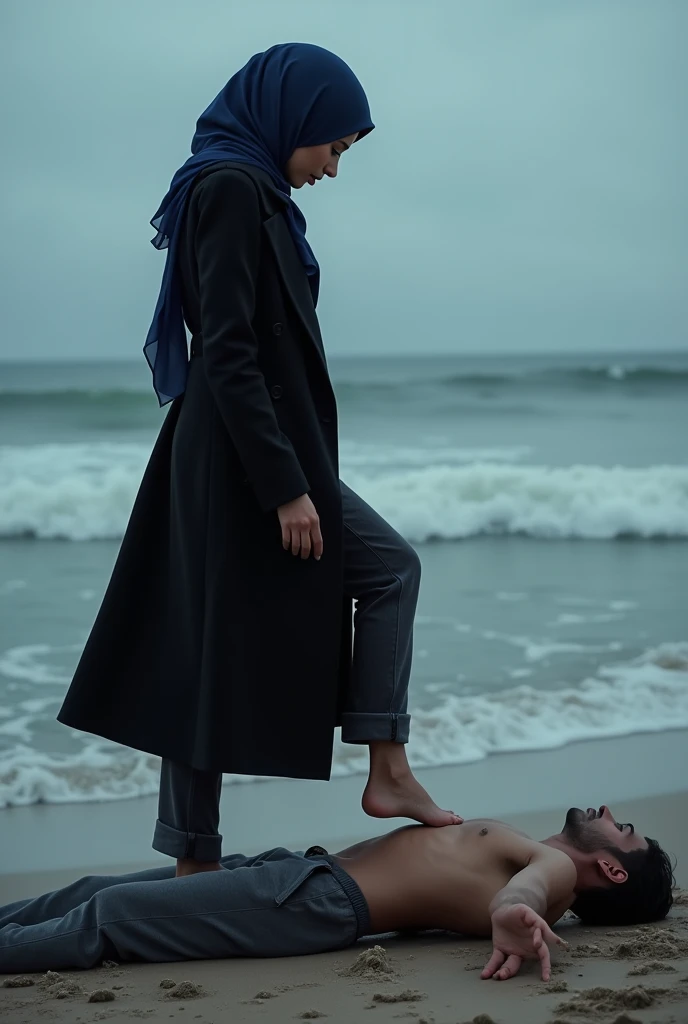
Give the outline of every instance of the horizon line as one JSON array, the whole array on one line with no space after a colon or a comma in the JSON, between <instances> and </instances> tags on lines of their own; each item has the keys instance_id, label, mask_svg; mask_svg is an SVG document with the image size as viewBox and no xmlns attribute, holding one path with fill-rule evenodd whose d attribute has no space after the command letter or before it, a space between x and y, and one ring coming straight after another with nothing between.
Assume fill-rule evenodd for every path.
<instances>
[{"instance_id":1,"label":"horizon line","mask_svg":"<svg viewBox=\"0 0 688 1024\"><path fill-rule=\"evenodd\" d=\"M449 358L485 358L588 355L614 357L636 355L651 355L655 357L666 355L684 355L688 357L688 348L677 347L664 349L653 348L643 349L636 348L611 350L607 349L586 348L563 352L551 349L505 350L446 352L376 352L366 351L328 354L328 360L364 359L406 359L423 360ZM29 365L34 364L53 365L81 363L86 364L133 364L142 361L140 356L99 357L79 356L65 356L61 358L36 356L27 358L5 357L0 354L0 365Z\"/></svg>"}]
</instances>

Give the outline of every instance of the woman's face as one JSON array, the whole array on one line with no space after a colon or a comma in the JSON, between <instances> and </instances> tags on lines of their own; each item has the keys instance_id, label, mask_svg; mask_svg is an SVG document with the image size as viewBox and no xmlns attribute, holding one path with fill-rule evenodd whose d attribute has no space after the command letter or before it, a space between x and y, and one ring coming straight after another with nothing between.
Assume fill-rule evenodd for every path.
<instances>
[{"instance_id":1,"label":"woman's face","mask_svg":"<svg viewBox=\"0 0 688 1024\"><path fill-rule=\"evenodd\" d=\"M285 175L291 186L298 189L307 183L313 185L325 175L332 178L336 177L340 157L356 140L358 133L339 138L335 142L309 147L300 147L294 150L285 167Z\"/></svg>"}]
</instances>

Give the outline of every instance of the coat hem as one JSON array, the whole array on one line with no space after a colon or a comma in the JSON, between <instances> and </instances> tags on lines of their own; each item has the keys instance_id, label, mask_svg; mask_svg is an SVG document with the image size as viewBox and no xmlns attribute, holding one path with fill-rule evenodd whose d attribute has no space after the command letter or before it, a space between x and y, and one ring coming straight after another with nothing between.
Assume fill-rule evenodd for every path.
<instances>
[{"instance_id":1,"label":"coat hem","mask_svg":"<svg viewBox=\"0 0 688 1024\"><path fill-rule=\"evenodd\" d=\"M228 774L254 776L267 779L272 778L299 779L311 781L331 781L331 760L327 770L308 769L290 770L288 774L275 765L261 767L249 764L241 764L223 759L217 762L202 761L197 758L187 758L181 755L178 747L148 740L144 741L133 737L126 739L111 732L104 728L88 728L60 713L57 717L57 721L66 726L119 744L142 753L184 763L199 771L217 771Z\"/></svg>"}]
</instances>

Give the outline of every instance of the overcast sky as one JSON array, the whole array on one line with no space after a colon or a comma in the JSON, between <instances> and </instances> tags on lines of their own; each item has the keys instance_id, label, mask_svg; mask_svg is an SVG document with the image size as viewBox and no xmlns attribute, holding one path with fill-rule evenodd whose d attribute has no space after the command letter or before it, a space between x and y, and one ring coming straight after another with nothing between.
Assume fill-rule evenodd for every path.
<instances>
[{"instance_id":1,"label":"overcast sky","mask_svg":"<svg viewBox=\"0 0 688 1024\"><path fill-rule=\"evenodd\" d=\"M0 86L3 179L0 197L0 358L138 358L157 297L164 256L152 248L149 222L176 169L187 157L196 119L226 81L254 53L282 41L309 41L335 50L350 64L367 90L376 130L342 159L339 178L294 193L309 221L309 237L323 268L319 315L330 354L519 351L562 351L685 348L688 305L688 159L685 133L687 0L214 0L0 0Z\"/></svg>"}]
</instances>

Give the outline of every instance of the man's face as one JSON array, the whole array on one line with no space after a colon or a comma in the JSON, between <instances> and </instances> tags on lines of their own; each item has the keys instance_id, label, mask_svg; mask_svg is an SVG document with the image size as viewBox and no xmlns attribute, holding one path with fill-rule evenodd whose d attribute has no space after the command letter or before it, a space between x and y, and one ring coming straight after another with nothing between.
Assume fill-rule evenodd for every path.
<instances>
[{"instance_id":1,"label":"man's face","mask_svg":"<svg viewBox=\"0 0 688 1024\"><path fill-rule=\"evenodd\" d=\"M585 853L593 853L610 847L614 847L628 852L639 849L647 849L648 845L644 837L635 833L632 823L618 823L607 806L603 805L597 810L590 808L584 810L577 808L572 808L567 812L565 825L562 834L575 848Z\"/></svg>"}]
</instances>

